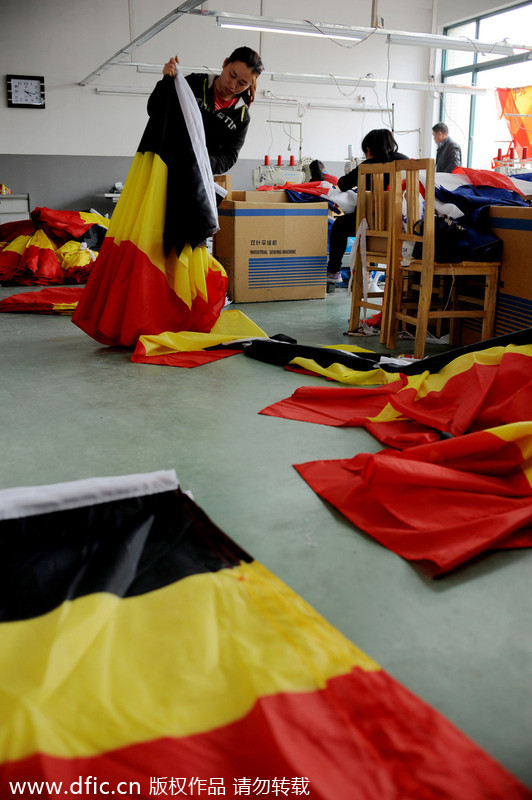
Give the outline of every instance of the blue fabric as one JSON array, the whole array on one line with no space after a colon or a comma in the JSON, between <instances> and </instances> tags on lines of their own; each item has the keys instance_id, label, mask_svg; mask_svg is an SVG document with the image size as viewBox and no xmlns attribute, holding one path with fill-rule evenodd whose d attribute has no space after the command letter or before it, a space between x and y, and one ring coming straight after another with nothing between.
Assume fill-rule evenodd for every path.
<instances>
[{"instance_id":1,"label":"blue fabric","mask_svg":"<svg viewBox=\"0 0 532 800\"><path fill-rule=\"evenodd\" d=\"M486 230L490 226L486 223L489 205L516 206L530 206L517 192L497 187L463 185L452 191L439 187L434 188L436 198L446 203L450 202L457 206L466 216L458 220L461 224L474 229L480 227Z\"/></svg>"},{"instance_id":2,"label":"blue fabric","mask_svg":"<svg viewBox=\"0 0 532 800\"><path fill-rule=\"evenodd\" d=\"M516 178L520 180L526 180L532 182L532 171L525 173L511 173L510 176Z\"/></svg>"},{"instance_id":3,"label":"blue fabric","mask_svg":"<svg viewBox=\"0 0 532 800\"><path fill-rule=\"evenodd\" d=\"M502 188L485 186L473 186L468 184L458 187L452 191L439 186L435 188L435 197L445 203L452 203L465 213L472 213L485 206L490 205L511 205L528 206L519 193Z\"/></svg>"},{"instance_id":4,"label":"blue fabric","mask_svg":"<svg viewBox=\"0 0 532 800\"><path fill-rule=\"evenodd\" d=\"M289 189L285 189L287 196L294 202L327 202L331 209L338 210L336 204L325 195L318 196L313 194L309 194Z\"/></svg>"}]
</instances>

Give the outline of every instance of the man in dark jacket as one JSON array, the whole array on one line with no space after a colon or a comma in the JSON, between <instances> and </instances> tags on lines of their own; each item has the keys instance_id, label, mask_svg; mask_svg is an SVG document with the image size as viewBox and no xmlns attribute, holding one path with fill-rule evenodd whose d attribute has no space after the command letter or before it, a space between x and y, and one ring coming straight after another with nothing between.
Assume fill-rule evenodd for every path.
<instances>
[{"instance_id":1,"label":"man in dark jacket","mask_svg":"<svg viewBox=\"0 0 532 800\"><path fill-rule=\"evenodd\" d=\"M437 150L435 166L435 172L441 172L452 173L455 167L461 166L461 148L455 141L450 138L448 128L445 123L439 122L433 126L432 130L433 138L437 146Z\"/></svg>"}]
</instances>

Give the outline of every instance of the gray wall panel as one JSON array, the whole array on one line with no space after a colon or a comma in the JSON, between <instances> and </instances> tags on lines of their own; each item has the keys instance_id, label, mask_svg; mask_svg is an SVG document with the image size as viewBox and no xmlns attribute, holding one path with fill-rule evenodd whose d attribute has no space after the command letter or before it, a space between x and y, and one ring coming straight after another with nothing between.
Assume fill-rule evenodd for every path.
<instances>
[{"instance_id":1,"label":"gray wall panel","mask_svg":"<svg viewBox=\"0 0 532 800\"><path fill-rule=\"evenodd\" d=\"M41 206L56 209L64 209L81 211L93 208L103 214L111 214L114 206L112 200L103 197L104 193L109 192L113 184L126 179L132 158L128 157L102 156L18 155L0 154L0 181L9 187L14 194L29 193L30 209ZM230 172L233 189L253 189L252 180L252 172L258 163L251 159L240 159ZM343 165L339 162L327 162L326 168L329 172L338 176L343 175Z\"/></svg>"}]
</instances>

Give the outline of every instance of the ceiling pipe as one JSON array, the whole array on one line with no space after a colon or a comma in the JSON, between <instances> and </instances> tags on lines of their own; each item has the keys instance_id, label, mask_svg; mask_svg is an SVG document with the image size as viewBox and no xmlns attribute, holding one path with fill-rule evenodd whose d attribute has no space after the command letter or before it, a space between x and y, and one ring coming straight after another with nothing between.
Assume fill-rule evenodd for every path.
<instances>
[{"instance_id":1,"label":"ceiling pipe","mask_svg":"<svg viewBox=\"0 0 532 800\"><path fill-rule=\"evenodd\" d=\"M110 68L120 63L123 57L129 54L185 14L190 12L198 6L202 4L203 0L187 0L152 26L130 42L118 51L96 69L79 82L80 85L86 85L90 83Z\"/></svg>"}]
</instances>

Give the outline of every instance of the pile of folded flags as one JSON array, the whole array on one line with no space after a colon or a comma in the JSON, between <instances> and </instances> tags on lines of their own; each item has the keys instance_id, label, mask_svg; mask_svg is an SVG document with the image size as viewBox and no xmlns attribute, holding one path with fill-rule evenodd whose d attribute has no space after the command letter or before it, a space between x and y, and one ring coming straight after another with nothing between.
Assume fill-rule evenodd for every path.
<instances>
[{"instance_id":1,"label":"pile of folded flags","mask_svg":"<svg viewBox=\"0 0 532 800\"><path fill-rule=\"evenodd\" d=\"M8 222L0 226L0 283L20 285L49 285L69 283L85 283L95 260L109 224L110 220L96 212L85 212L54 210L43 207L36 207L31 214L31 219Z\"/></svg>"}]
</instances>

